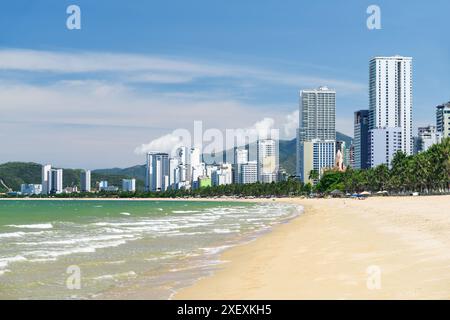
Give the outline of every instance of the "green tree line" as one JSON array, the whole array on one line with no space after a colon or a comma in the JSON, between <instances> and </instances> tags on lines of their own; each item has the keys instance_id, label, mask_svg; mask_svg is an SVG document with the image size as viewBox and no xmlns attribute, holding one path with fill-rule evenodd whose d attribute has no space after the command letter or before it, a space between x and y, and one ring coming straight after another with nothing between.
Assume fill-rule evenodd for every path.
<instances>
[{"instance_id":1,"label":"green tree line","mask_svg":"<svg viewBox=\"0 0 450 320\"><path fill-rule=\"evenodd\" d=\"M426 151L413 155L409 156L399 150L394 156L390 168L384 164L376 166L378 167L362 170L357 170L349 169L344 172L339 172L331 170L325 172L323 176L315 187L316 191L324 193L330 192L334 190L339 190L345 192L354 192L369 191L373 192L382 191L387 191L393 193L405 193L409 192L432 193L438 193L449 192L450 186L450 138L446 138L440 144L436 144L432 146Z\"/></svg>"}]
</instances>

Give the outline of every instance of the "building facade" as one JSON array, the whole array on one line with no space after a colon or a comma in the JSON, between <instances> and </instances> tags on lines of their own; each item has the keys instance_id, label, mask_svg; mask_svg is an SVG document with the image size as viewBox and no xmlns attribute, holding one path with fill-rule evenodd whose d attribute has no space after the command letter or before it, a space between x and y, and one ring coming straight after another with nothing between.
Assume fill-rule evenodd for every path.
<instances>
[{"instance_id":1,"label":"building facade","mask_svg":"<svg viewBox=\"0 0 450 320\"><path fill-rule=\"evenodd\" d=\"M419 127L418 129L417 150L418 152L422 152L427 150L433 145L441 142L442 138L442 135L439 131L438 133L436 128L437 127L429 125L431 126L423 127ZM450 116L449 114L449 118L450 120Z\"/></svg>"},{"instance_id":2,"label":"building facade","mask_svg":"<svg viewBox=\"0 0 450 320\"><path fill-rule=\"evenodd\" d=\"M413 142L412 129L413 125L412 116L413 103L412 99L413 95L412 80L412 57L392 56L394 57L375 57L370 61L369 70L369 131L379 130L379 132L370 132L370 142L377 145L369 148L371 152L376 152L382 144L388 148L381 155L373 154L370 157L372 167L385 162L385 159L391 159L399 147L406 155L413 155ZM401 139L393 141L378 141L378 139Z\"/></svg>"},{"instance_id":3,"label":"building facade","mask_svg":"<svg viewBox=\"0 0 450 320\"><path fill-rule=\"evenodd\" d=\"M257 161L249 161L246 163L241 165L240 180L242 184L246 184L255 183L258 181L258 165Z\"/></svg>"},{"instance_id":4,"label":"building facade","mask_svg":"<svg viewBox=\"0 0 450 320\"><path fill-rule=\"evenodd\" d=\"M161 153L151 152L147 154L146 169L145 191L149 192L157 192L166 191L168 187L169 183L169 155L166 153Z\"/></svg>"},{"instance_id":5,"label":"building facade","mask_svg":"<svg viewBox=\"0 0 450 320\"><path fill-rule=\"evenodd\" d=\"M90 170L86 170L82 172L80 178L80 188L81 192L91 192L91 172Z\"/></svg>"},{"instance_id":6,"label":"building facade","mask_svg":"<svg viewBox=\"0 0 450 320\"><path fill-rule=\"evenodd\" d=\"M49 184L50 194L59 194L63 192L63 170L61 169L51 169L50 174L49 180Z\"/></svg>"},{"instance_id":7,"label":"building facade","mask_svg":"<svg viewBox=\"0 0 450 320\"><path fill-rule=\"evenodd\" d=\"M22 195L40 195L42 192L42 184L21 184L21 191L20 191Z\"/></svg>"},{"instance_id":8,"label":"building facade","mask_svg":"<svg viewBox=\"0 0 450 320\"><path fill-rule=\"evenodd\" d=\"M297 175L303 183L310 182L309 175L310 171L316 168L318 173L322 172L322 169L330 166L329 160L331 159L331 168L334 165L336 137L335 122L336 118L335 114L336 106L336 91L328 89L327 87L321 87L315 90L302 90L300 94L299 119L299 128L297 134ZM318 148L314 155L314 147ZM332 145L333 149L328 150ZM314 160L314 156L319 157ZM329 155L328 151L332 152Z\"/></svg>"},{"instance_id":9,"label":"building facade","mask_svg":"<svg viewBox=\"0 0 450 320\"><path fill-rule=\"evenodd\" d=\"M314 139L310 141L304 141L301 145L301 153L303 156L303 160L301 163L300 180L305 183L309 183L314 184L318 181L317 178L312 177L311 173L314 171L319 178L323 174L324 170L329 168L333 168L335 164L335 156L336 144L335 140L326 140Z\"/></svg>"},{"instance_id":10,"label":"building facade","mask_svg":"<svg viewBox=\"0 0 450 320\"><path fill-rule=\"evenodd\" d=\"M366 169L370 167L369 154L369 147L370 143L369 134L369 110L359 110L354 113L354 139L353 144L354 148L353 161L353 168L358 169Z\"/></svg>"},{"instance_id":11,"label":"building facade","mask_svg":"<svg viewBox=\"0 0 450 320\"><path fill-rule=\"evenodd\" d=\"M450 137L450 102L447 102L447 103L440 105L436 107L436 129L438 133L443 137L441 138L446 138Z\"/></svg>"},{"instance_id":12,"label":"building facade","mask_svg":"<svg viewBox=\"0 0 450 320\"><path fill-rule=\"evenodd\" d=\"M234 153L234 164L233 183L237 184L242 183L241 178L240 180L241 174L241 166L249 161L249 151L244 147L236 147Z\"/></svg>"},{"instance_id":13,"label":"building facade","mask_svg":"<svg viewBox=\"0 0 450 320\"><path fill-rule=\"evenodd\" d=\"M132 178L134 179L123 179L122 182L122 191L127 192L135 192L136 190L136 179Z\"/></svg>"},{"instance_id":14,"label":"building facade","mask_svg":"<svg viewBox=\"0 0 450 320\"><path fill-rule=\"evenodd\" d=\"M53 167L49 164L42 166L41 180L42 188L42 194L49 194L50 192L50 180L49 182L50 176L50 172L52 168Z\"/></svg>"},{"instance_id":15,"label":"building facade","mask_svg":"<svg viewBox=\"0 0 450 320\"><path fill-rule=\"evenodd\" d=\"M371 168L381 164L385 164L389 167L394 156L398 151L403 151L402 146L402 133L403 133L401 128L381 128L377 129L370 130L370 143L371 147L370 154L370 158Z\"/></svg>"},{"instance_id":16,"label":"building facade","mask_svg":"<svg viewBox=\"0 0 450 320\"><path fill-rule=\"evenodd\" d=\"M258 180L262 183L267 183L276 182L278 178L279 163L278 144L277 140L269 139L262 140L258 140L257 145L257 156L258 170L257 172L258 176Z\"/></svg>"}]
</instances>

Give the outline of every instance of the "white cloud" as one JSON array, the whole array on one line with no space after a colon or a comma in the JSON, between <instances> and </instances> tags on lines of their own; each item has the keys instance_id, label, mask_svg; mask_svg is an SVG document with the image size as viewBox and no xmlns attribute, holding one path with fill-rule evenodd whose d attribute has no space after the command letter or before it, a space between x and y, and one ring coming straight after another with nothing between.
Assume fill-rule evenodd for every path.
<instances>
[{"instance_id":1,"label":"white cloud","mask_svg":"<svg viewBox=\"0 0 450 320\"><path fill-rule=\"evenodd\" d=\"M173 132L172 133L164 135L158 138L153 140L147 144L143 144L135 149L135 154L144 154L151 151L156 152L164 152L169 153L175 148L181 145L182 141L181 137Z\"/></svg>"},{"instance_id":2,"label":"white cloud","mask_svg":"<svg viewBox=\"0 0 450 320\"><path fill-rule=\"evenodd\" d=\"M291 113L285 116L285 122L283 126L284 128L284 134L286 138L294 138L296 135L296 131L299 126L299 112L300 111L296 110Z\"/></svg>"},{"instance_id":3,"label":"white cloud","mask_svg":"<svg viewBox=\"0 0 450 320\"><path fill-rule=\"evenodd\" d=\"M0 70L24 71L29 72L47 72L61 74L97 73L101 72L114 73L121 81L128 82L161 83L184 83L193 81L198 78L221 77L240 79L244 86L252 86L252 82L264 82L298 88L309 88L324 85L334 88L344 94L366 91L366 84L340 79L330 78L279 72L262 68L203 61L195 61L183 58L163 57L149 55L121 53L87 52L59 52L18 49L0 49Z\"/></svg>"}]
</instances>

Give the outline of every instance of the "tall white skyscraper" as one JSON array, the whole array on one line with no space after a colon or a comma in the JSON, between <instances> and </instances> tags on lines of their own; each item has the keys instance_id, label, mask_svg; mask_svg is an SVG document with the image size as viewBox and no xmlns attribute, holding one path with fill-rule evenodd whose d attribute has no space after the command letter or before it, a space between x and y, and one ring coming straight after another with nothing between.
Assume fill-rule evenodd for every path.
<instances>
[{"instance_id":1,"label":"tall white skyscraper","mask_svg":"<svg viewBox=\"0 0 450 320\"><path fill-rule=\"evenodd\" d=\"M86 170L81 173L80 182L81 192L90 192L91 190L91 172L90 170Z\"/></svg>"},{"instance_id":2,"label":"tall white skyscraper","mask_svg":"<svg viewBox=\"0 0 450 320\"><path fill-rule=\"evenodd\" d=\"M303 183L309 181L309 172L306 170L316 170L320 175L324 168L328 167L330 162L329 152L315 152L311 149L313 145L319 148L326 146L327 150L334 146L336 138L335 122L336 118L335 114L336 110L336 91L330 89L324 86L314 90L302 90L300 94L299 117L299 127L297 135L297 175ZM314 166L310 157L313 154L322 158L314 160ZM308 146L304 147L306 142ZM314 140L314 144L310 143Z\"/></svg>"},{"instance_id":3,"label":"tall white skyscraper","mask_svg":"<svg viewBox=\"0 0 450 320\"><path fill-rule=\"evenodd\" d=\"M369 74L369 122L371 147L370 152L370 162L372 167L384 163L390 165L385 161L390 161L395 153L400 150L409 155L413 154L412 120L412 57L393 56L391 57L375 57L370 61ZM381 155L375 153L383 149L383 146L387 148Z\"/></svg>"},{"instance_id":4,"label":"tall white skyscraper","mask_svg":"<svg viewBox=\"0 0 450 320\"><path fill-rule=\"evenodd\" d=\"M53 167L49 164L42 166L42 179L41 177L42 185L42 194L49 194L50 192L50 172L52 168Z\"/></svg>"},{"instance_id":5,"label":"tall white skyscraper","mask_svg":"<svg viewBox=\"0 0 450 320\"><path fill-rule=\"evenodd\" d=\"M159 153L151 152L147 154L146 169L146 173L145 190L154 192L157 191L166 191L168 187L169 183L169 158L167 153Z\"/></svg>"},{"instance_id":6,"label":"tall white skyscraper","mask_svg":"<svg viewBox=\"0 0 450 320\"><path fill-rule=\"evenodd\" d=\"M278 144L276 140L270 139L265 139L263 140L258 140L257 145L257 152L258 174L258 181L263 183L267 183L276 182L278 177L279 165L279 161Z\"/></svg>"}]
</instances>

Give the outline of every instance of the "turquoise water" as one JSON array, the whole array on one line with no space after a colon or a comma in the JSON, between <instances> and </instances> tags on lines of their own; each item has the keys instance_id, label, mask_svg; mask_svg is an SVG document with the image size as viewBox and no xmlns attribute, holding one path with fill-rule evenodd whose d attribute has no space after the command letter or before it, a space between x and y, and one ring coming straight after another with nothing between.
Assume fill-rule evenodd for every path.
<instances>
[{"instance_id":1,"label":"turquoise water","mask_svg":"<svg viewBox=\"0 0 450 320\"><path fill-rule=\"evenodd\" d=\"M294 205L220 202L154 201L58 201L0 201L0 299L90 299L141 298L144 291L146 297L156 299L168 299L177 290L192 283L198 278L211 272L219 265L218 254L223 250L239 242L248 240L275 224L297 215L300 209Z\"/></svg>"}]
</instances>

